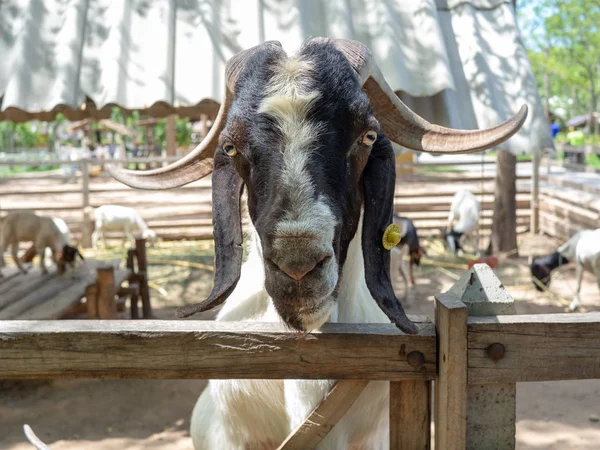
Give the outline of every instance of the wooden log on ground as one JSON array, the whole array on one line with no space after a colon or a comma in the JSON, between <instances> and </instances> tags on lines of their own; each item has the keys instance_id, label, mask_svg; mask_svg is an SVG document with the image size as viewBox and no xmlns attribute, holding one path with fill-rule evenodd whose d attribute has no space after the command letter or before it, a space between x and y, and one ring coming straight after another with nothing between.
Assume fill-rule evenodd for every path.
<instances>
[{"instance_id":1,"label":"wooden log on ground","mask_svg":"<svg viewBox=\"0 0 600 450\"><path fill-rule=\"evenodd\" d=\"M433 324L423 317L412 317L419 327L419 335L407 336L391 324L326 324L320 332L302 336L274 323L223 322L190 320L170 321L157 320L65 321L0 321L0 379L81 378L152 379L252 379L303 379L430 380L435 377L436 355L436 339ZM410 365L406 356L414 350L423 354L424 364L417 368Z\"/></svg>"}]
</instances>

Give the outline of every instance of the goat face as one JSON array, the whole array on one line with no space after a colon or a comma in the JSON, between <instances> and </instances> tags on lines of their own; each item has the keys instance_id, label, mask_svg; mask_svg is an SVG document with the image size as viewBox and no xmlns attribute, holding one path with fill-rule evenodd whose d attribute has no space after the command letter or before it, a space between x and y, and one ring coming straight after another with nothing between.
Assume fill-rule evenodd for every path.
<instances>
[{"instance_id":1,"label":"goat face","mask_svg":"<svg viewBox=\"0 0 600 450\"><path fill-rule=\"evenodd\" d=\"M462 250L461 241L462 233L453 230L449 232L445 232L445 239L448 250L450 254L454 255L458 250Z\"/></svg>"},{"instance_id":2,"label":"goat face","mask_svg":"<svg viewBox=\"0 0 600 450\"><path fill-rule=\"evenodd\" d=\"M426 252L424 248L419 246L419 247L414 249L410 249L409 257L410 259L410 263L415 265L420 267L420 263L422 256L426 255Z\"/></svg>"},{"instance_id":3,"label":"goat face","mask_svg":"<svg viewBox=\"0 0 600 450\"><path fill-rule=\"evenodd\" d=\"M383 248L382 239L386 227L391 224L395 184L395 162L390 140L413 149L441 153L469 152L489 148L516 132L526 116L526 110L495 129L477 132L450 130L430 124L410 111L393 93L372 60L368 49L358 42L317 38L307 42L295 57L289 58L278 43L268 42L239 54L229 61L226 70L227 86L225 100L206 140L188 156L170 166L142 174L112 168L113 175L130 186L151 189L180 186L213 172L213 213L215 244L215 279L213 291L203 303L178 310L181 317L211 308L225 301L239 280L242 260L241 196L244 185L247 189L249 214L260 239L264 258L265 286L281 318L294 329L307 330L320 326L328 317L333 306L349 244L356 232L362 208L363 212L362 243L366 282L371 294L388 317L406 332L414 333L418 330L408 319L393 292L389 274L389 252Z\"/></svg>"},{"instance_id":4,"label":"goat face","mask_svg":"<svg viewBox=\"0 0 600 450\"><path fill-rule=\"evenodd\" d=\"M530 267L532 278L538 280L538 282L534 281L533 284L538 291L543 292L544 288L539 283L548 288L550 284L552 271L561 265L567 264L570 261L558 252L558 251L548 255L534 260Z\"/></svg>"},{"instance_id":5,"label":"goat face","mask_svg":"<svg viewBox=\"0 0 600 450\"><path fill-rule=\"evenodd\" d=\"M326 320L335 302L335 292L349 243L356 231L360 214L363 192L361 177L371 153L378 152L389 161L387 172L378 174L391 188L386 192L393 195L394 176L393 155L389 141L382 135L376 143L379 124L373 114L371 105L349 63L341 53L329 46L309 44L294 58L275 57L263 62L246 79L242 79L226 125L220 136L215 163L232 163L247 189L249 214L262 244L265 272L265 286L278 312L285 322L296 329L305 330L318 327ZM371 198L383 208L391 208L393 198Z\"/></svg>"}]
</instances>

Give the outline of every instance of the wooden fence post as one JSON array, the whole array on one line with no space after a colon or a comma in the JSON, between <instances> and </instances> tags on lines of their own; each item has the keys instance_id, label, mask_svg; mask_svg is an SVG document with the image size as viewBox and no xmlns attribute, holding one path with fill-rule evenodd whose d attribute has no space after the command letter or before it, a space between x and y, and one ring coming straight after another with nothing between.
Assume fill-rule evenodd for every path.
<instances>
[{"instance_id":1,"label":"wooden fence post","mask_svg":"<svg viewBox=\"0 0 600 450\"><path fill-rule=\"evenodd\" d=\"M438 343L437 379L435 383L435 449L464 450L466 446L467 373L467 307L456 296L446 293L435 296L435 320Z\"/></svg>"},{"instance_id":2,"label":"wooden fence post","mask_svg":"<svg viewBox=\"0 0 600 450\"><path fill-rule=\"evenodd\" d=\"M98 319L98 301L97 294L98 296L97 284L92 284L86 287L86 305L87 309L88 319Z\"/></svg>"},{"instance_id":3,"label":"wooden fence post","mask_svg":"<svg viewBox=\"0 0 600 450\"><path fill-rule=\"evenodd\" d=\"M84 248L90 248L92 243L91 240L91 224L89 194L89 168L88 159L86 158L80 160L80 169L82 173L82 199L83 217L81 241L81 246Z\"/></svg>"},{"instance_id":4,"label":"wooden fence post","mask_svg":"<svg viewBox=\"0 0 600 450\"><path fill-rule=\"evenodd\" d=\"M530 232L536 235L539 231L539 183L540 171L541 149L535 152L534 150L532 164L532 177L531 200Z\"/></svg>"},{"instance_id":5,"label":"wooden fence post","mask_svg":"<svg viewBox=\"0 0 600 450\"><path fill-rule=\"evenodd\" d=\"M115 299L115 291L114 268L111 264L110 266L99 267L97 270L97 283L98 289L97 297L98 301L97 308L97 314L100 319L115 319L116 317L117 311Z\"/></svg>"},{"instance_id":6,"label":"wooden fence post","mask_svg":"<svg viewBox=\"0 0 600 450\"><path fill-rule=\"evenodd\" d=\"M431 446L431 381L421 380L409 380L405 381L390 382L390 401L389 405L390 423L390 450L429 450ZM418 359L423 357L415 356L415 364L419 363Z\"/></svg>"},{"instance_id":7,"label":"wooden fence post","mask_svg":"<svg viewBox=\"0 0 600 450\"><path fill-rule=\"evenodd\" d=\"M143 238L136 238L136 254L138 263L140 295L142 299L143 318L146 319L152 318L152 314L148 282L148 272L146 250L146 240Z\"/></svg>"},{"instance_id":8,"label":"wooden fence post","mask_svg":"<svg viewBox=\"0 0 600 450\"><path fill-rule=\"evenodd\" d=\"M467 384L466 427L466 448L476 450L494 449L499 450L513 450L515 446L516 396L516 383L504 383L500 384ZM469 316L491 316L516 314L514 301L490 267L484 264L477 264L464 274L447 293L459 299L467 306ZM490 345L487 352L491 359L499 359L503 357L504 347L499 343Z\"/></svg>"}]
</instances>

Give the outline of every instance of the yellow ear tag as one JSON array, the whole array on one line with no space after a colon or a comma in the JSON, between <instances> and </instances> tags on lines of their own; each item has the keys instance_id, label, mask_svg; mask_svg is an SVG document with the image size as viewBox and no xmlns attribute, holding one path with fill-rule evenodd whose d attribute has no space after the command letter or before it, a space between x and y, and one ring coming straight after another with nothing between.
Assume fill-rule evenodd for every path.
<instances>
[{"instance_id":1,"label":"yellow ear tag","mask_svg":"<svg viewBox=\"0 0 600 450\"><path fill-rule=\"evenodd\" d=\"M386 229L384 233L382 241L383 245L386 250L390 250L397 246L401 239L401 234L400 229L397 225L392 223Z\"/></svg>"}]
</instances>

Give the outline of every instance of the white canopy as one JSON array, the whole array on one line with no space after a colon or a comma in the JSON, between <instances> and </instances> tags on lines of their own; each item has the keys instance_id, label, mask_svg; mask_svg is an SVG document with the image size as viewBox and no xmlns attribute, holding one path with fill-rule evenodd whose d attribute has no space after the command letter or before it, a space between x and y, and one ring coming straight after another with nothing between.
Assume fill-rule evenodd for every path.
<instances>
[{"instance_id":1,"label":"white canopy","mask_svg":"<svg viewBox=\"0 0 600 450\"><path fill-rule=\"evenodd\" d=\"M266 40L279 40L290 54L309 36L323 36L360 40L369 46L389 83L409 106L433 122L459 128L480 128L494 125L512 115L525 102L530 108L530 114L522 130L504 146L516 153L530 152L552 144L532 70L520 38L511 0L162 0L4 0L0 5L0 120L50 119L60 110L72 120L88 116L107 117L113 105L158 116L175 112L185 115L214 114L222 98L224 66L229 56Z\"/></svg>"}]
</instances>

